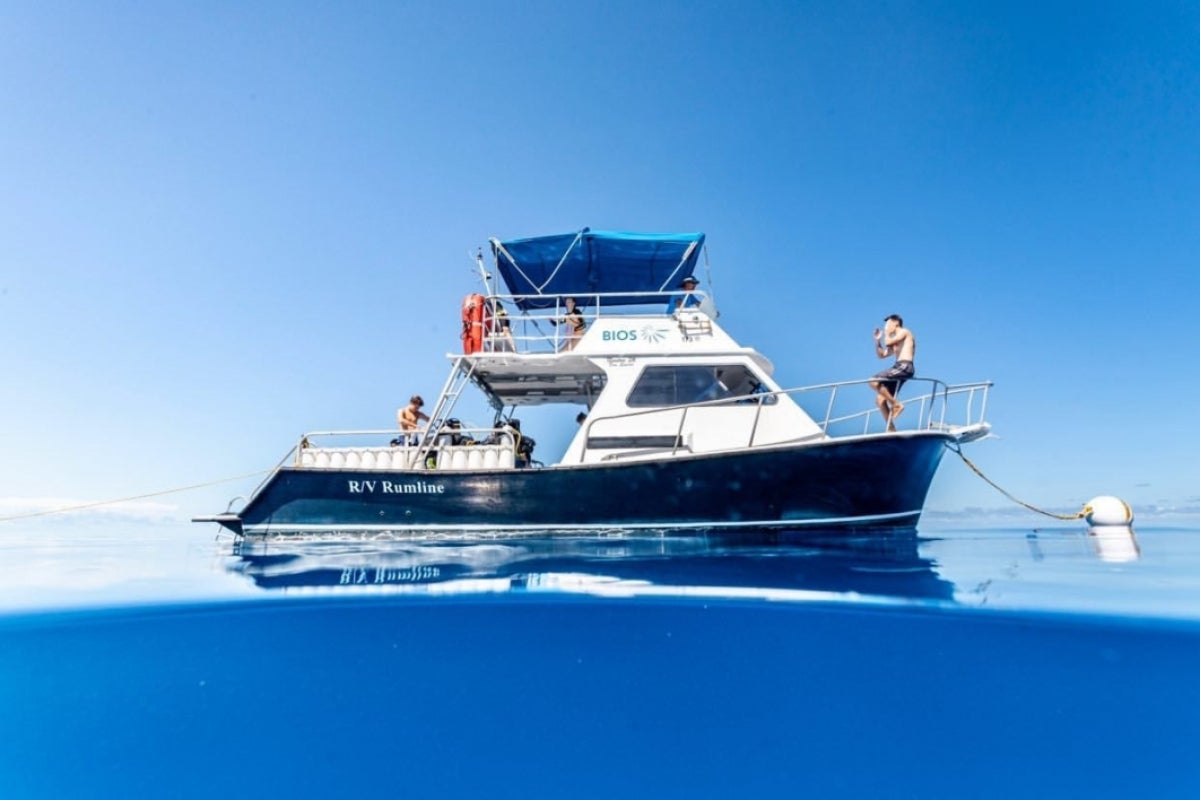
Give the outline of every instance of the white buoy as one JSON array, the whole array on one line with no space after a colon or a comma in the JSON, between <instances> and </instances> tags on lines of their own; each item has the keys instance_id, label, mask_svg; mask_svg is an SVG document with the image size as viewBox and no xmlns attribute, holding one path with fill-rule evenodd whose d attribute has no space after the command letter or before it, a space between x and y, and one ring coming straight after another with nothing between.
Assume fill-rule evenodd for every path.
<instances>
[{"instance_id":1,"label":"white buoy","mask_svg":"<svg viewBox=\"0 0 1200 800\"><path fill-rule=\"evenodd\" d=\"M1084 510L1085 519L1089 525L1096 526L1116 525L1125 526L1130 525L1133 520L1133 512L1129 505L1119 498L1112 496L1100 496L1094 498L1085 505Z\"/></svg>"}]
</instances>

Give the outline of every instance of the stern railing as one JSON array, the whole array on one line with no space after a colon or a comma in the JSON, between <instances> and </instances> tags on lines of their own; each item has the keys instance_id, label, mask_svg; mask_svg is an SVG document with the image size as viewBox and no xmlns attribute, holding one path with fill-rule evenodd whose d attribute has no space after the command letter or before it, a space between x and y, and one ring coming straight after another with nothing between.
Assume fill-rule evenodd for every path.
<instances>
[{"instance_id":1,"label":"stern railing","mask_svg":"<svg viewBox=\"0 0 1200 800\"><path fill-rule=\"evenodd\" d=\"M521 431L507 425L496 427L451 427L444 423L414 431L376 430L318 431L306 433L283 460L291 458L293 467L303 469L411 470L503 469L517 466L521 460ZM321 440L334 439L337 444L327 445Z\"/></svg>"}]
</instances>

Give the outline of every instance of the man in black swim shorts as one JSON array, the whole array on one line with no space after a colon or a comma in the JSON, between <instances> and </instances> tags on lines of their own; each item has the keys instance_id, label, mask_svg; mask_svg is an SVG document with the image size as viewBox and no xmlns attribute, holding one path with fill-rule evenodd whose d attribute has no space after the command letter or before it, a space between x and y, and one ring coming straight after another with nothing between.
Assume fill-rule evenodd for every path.
<instances>
[{"instance_id":1,"label":"man in black swim shorts","mask_svg":"<svg viewBox=\"0 0 1200 800\"><path fill-rule=\"evenodd\" d=\"M915 339L911 331L903 327L903 321L899 315L894 314L886 317L884 331L876 328L874 332L876 355L882 359L894 354L896 362L887 369L876 374L870 385L877 392L876 403L890 433L895 431L895 420L903 410L904 406L896 397L901 386L914 375Z\"/></svg>"}]
</instances>

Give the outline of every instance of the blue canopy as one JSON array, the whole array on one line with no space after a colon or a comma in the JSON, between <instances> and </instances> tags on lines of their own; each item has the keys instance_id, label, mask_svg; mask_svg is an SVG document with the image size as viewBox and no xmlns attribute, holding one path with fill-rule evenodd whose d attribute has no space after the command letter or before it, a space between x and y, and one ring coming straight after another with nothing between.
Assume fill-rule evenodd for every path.
<instances>
[{"instance_id":1,"label":"blue canopy","mask_svg":"<svg viewBox=\"0 0 1200 800\"><path fill-rule=\"evenodd\" d=\"M664 302L664 295L675 291L682 279L692 274L704 241L704 233L649 234L593 231L586 228L574 233L491 242L498 269L511 294L530 296L516 302L521 309L553 307L555 296L575 296L581 303L597 303L596 295L643 293L641 297L599 297L601 305L638 305ZM543 295L549 296L545 301L537 299Z\"/></svg>"}]
</instances>

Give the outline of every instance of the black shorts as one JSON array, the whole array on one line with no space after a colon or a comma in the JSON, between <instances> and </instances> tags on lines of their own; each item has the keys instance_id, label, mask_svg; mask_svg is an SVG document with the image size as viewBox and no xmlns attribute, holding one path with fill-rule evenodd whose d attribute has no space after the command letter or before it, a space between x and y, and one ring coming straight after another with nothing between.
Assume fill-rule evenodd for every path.
<instances>
[{"instance_id":1,"label":"black shorts","mask_svg":"<svg viewBox=\"0 0 1200 800\"><path fill-rule=\"evenodd\" d=\"M887 369L878 373L873 377L879 380L880 386L887 388L894 398L904 383L914 375L914 366L912 361L896 361L895 364Z\"/></svg>"}]
</instances>

